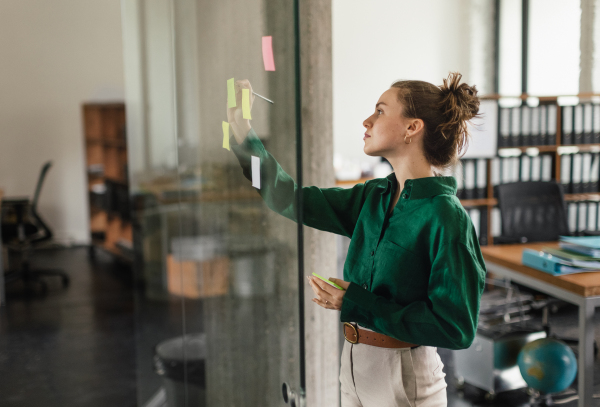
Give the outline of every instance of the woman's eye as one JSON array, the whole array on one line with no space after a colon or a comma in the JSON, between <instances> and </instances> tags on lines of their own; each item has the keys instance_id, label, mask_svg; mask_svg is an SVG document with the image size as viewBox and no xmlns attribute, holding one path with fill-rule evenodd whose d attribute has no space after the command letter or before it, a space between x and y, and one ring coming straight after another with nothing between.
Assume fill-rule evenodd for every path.
<instances>
[{"instance_id":1,"label":"woman's eye","mask_svg":"<svg viewBox=\"0 0 600 407\"><path fill-rule=\"evenodd\" d=\"M384 112L382 110L378 109L377 108L378 115L382 114Z\"/></svg>"}]
</instances>

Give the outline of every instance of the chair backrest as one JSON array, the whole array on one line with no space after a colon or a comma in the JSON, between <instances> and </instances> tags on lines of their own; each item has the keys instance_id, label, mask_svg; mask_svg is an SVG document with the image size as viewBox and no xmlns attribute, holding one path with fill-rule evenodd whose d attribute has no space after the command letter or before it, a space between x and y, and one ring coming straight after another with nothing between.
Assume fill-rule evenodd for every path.
<instances>
[{"instance_id":1,"label":"chair backrest","mask_svg":"<svg viewBox=\"0 0 600 407\"><path fill-rule=\"evenodd\" d=\"M42 187L47 173L52 165L52 164L51 160L43 165L41 170L39 176L34 195L32 202L32 210L37 213L37 206Z\"/></svg>"},{"instance_id":2,"label":"chair backrest","mask_svg":"<svg viewBox=\"0 0 600 407\"><path fill-rule=\"evenodd\" d=\"M562 187L554 181L547 182L535 181L531 182L520 182L497 185L499 209L501 214L502 236L530 242L558 240L559 235L569 235L569 230L567 220L566 207Z\"/></svg>"}]
</instances>

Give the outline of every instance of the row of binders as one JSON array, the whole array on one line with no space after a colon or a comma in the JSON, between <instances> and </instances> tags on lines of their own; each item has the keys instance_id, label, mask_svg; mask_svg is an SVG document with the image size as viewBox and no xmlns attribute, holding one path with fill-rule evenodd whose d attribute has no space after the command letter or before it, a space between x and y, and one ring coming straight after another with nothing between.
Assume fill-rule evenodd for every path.
<instances>
[{"instance_id":1,"label":"row of binders","mask_svg":"<svg viewBox=\"0 0 600 407\"><path fill-rule=\"evenodd\" d=\"M499 108L499 123L498 148L529 146L556 145L558 105L541 105L532 107L526 106ZM561 106L561 127L562 131L561 140L561 145L585 144L600 143L600 103L581 103L574 106Z\"/></svg>"},{"instance_id":2,"label":"row of binders","mask_svg":"<svg viewBox=\"0 0 600 407\"><path fill-rule=\"evenodd\" d=\"M557 105L540 105L535 107L525 106L514 107L510 108L506 107L499 109L499 121L498 148L528 146L551 145L556 145L557 123Z\"/></svg>"},{"instance_id":3,"label":"row of binders","mask_svg":"<svg viewBox=\"0 0 600 407\"><path fill-rule=\"evenodd\" d=\"M566 145L600 143L600 104L594 103L581 103L574 106L562 106L562 129L561 144Z\"/></svg>"},{"instance_id":4,"label":"row of binders","mask_svg":"<svg viewBox=\"0 0 600 407\"><path fill-rule=\"evenodd\" d=\"M577 153L575 154L565 154L560 156L561 163L560 172L560 181L563 186L565 193L584 193L599 192L600 162L600 153Z\"/></svg>"},{"instance_id":5,"label":"row of binders","mask_svg":"<svg viewBox=\"0 0 600 407\"><path fill-rule=\"evenodd\" d=\"M599 215L600 205L596 202L583 201L581 202L567 202L567 219L569 231L574 234L581 234L584 232L596 232L600 230L599 225Z\"/></svg>"},{"instance_id":6,"label":"row of binders","mask_svg":"<svg viewBox=\"0 0 600 407\"><path fill-rule=\"evenodd\" d=\"M573 237L569 236L560 236L559 249L547 247L543 247L541 251L525 249L522 255L522 261L524 265L546 272L553 275L563 275L586 272L595 272L600 271L600 237L594 236Z\"/></svg>"},{"instance_id":7,"label":"row of binders","mask_svg":"<svg viewBox=\"0 0 600 407\"><path fill-rule=\"evenodd\" d=\"M482 247L483 246L488 244L488 231L487 212L487 208L483 207L477 207L473 208L467 208L466 210L474 226L475 231L478 237L479 243Z\"/></svg>"},{"instance_id":8,"label":"row of binders","mask_svg":"<svg viewBox=\"0 0 600 407\"><path fill-rule=\"evenodd\" d=\"M524 155L513 157L496 157L491 160L491 177L492 186L507 183L522 181L548 181L552 180L553 159L553 154L543 154L535 156ZM487 159L462 159L459 165L456 165L453 174L457 181L457 196L461 199L482 199L487 197Z\"/></svg>"}]
</instances>

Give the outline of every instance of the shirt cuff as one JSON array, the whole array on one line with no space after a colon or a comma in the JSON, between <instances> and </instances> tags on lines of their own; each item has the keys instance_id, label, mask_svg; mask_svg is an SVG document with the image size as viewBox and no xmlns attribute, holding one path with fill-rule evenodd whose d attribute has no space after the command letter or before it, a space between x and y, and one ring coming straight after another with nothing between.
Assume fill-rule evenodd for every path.
<instances>
[{"instance_id":1,"label":"shirt cuff","mask_svg":"<svg viewBox=\"0 0 600 407\"><path fill-rule=\"evenodd\" d=\"M341 316L340 315L341 322L355 322L364 325L371 325L369 316L371 307L374 303L377 296L359 285L355 283L351 282L347 289L342 301Z\"/></svg>"}]
</instances>

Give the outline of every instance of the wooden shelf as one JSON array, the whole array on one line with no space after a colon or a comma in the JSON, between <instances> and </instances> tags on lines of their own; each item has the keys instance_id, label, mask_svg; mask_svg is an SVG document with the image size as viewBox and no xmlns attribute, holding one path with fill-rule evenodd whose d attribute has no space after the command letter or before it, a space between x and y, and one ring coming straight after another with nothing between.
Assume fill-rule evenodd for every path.
<instances>
[{"instance_id":1,"label":"wooden shelf","mask_svg":"<svg viewBox=\"0 0 600 407\"><path fill-rule=\"evenodd\" d=\"M600 201L600 193L585 193L583 194L565 194L565 200L570 202L575 201Z\"/></svg>"},{"instance_id":2,"label":"wooden shelf","mask_svg":"<svg viewBox=\"0 0 600 407\"><path fill-rule=\"evenodd\" d=\"M92 185L103 184L108 188L106 195L96 195L99 199L94 202L102 207L90 205L89 212L93 246L101 249L123 258L127 257L118 246L118 242L124 241L129 245L132 241L132 228L130 220L121 217L122 209L127 210L122 204L124 195L126 205L127 201L125 194L128 184L127 163L127 145L125 137L125 105L121 103L92 103L82 105L87 163L86 170L88 182L88 193L92 193ZM88 171L93 165L97 171ZM97 239L98 235L104 236L104 239Z\"/></svg>"}]
</instances>

